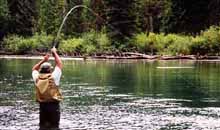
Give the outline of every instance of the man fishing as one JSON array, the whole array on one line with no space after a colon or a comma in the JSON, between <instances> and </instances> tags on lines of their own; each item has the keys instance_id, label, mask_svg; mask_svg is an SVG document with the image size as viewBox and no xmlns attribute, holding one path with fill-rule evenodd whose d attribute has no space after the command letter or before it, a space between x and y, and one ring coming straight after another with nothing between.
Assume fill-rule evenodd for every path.
<instances>
[{"instance_id":1,"label":"man fishing","mask_svg":"<svg viewBox=\"0 0 220 130\"><path fill-rule=\"evenodd\" d=\"M40 124L40 130L45 130L49 128L59 128L60 114L60 110L59 103L62 99L62 96L58 86L59 86L62 72L62 63L60 58L57 52L55 47L54 46L51 50L52 54L55 59L55 63L56 65L54 69L54 71L52 65L48 62L49 58L49 54L45 55L43 59L33 66L32 71L32 76L36 87L36 99L38 103L39 101L40 107L40 115L39 119L40 121L39 126Z\"/></svg>"}]
</instances>

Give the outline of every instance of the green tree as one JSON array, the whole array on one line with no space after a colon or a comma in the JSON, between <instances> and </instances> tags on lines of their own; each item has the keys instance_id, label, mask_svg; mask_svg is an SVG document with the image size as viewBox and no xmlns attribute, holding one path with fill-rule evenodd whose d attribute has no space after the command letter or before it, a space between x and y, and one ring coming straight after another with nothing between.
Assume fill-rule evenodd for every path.
<instances>
[{"instance_id":1,"label":"green tree","mask_svg":"<svg viewBox=\"0 0 220 130\"><path fill-rule=\"evenodd\" d=\"M169 0L139 0L138 3L138 19L139 27L142 29L140 30L148 33L149 32L158 32L162 31L166 28L167 18L170 14L171 16L171 1Z\"/></svg>"},{"instance_id":2,"label":"green tree","mask_svg":"<svg viewBox=\"0 0 220 130\"><path fill-rule=\"evenodd\" d=\"M8 0L8 4L10 17L10 21L9 25L10 33L13 33L25 36L28 36L33 34L36 28L37 11L36 8L36 0Z\"/></svg>"},{"instance_id":3,"label":"green tree","mask_svg":"<svg viewBox=\"0 0 220 130\"><path fill-rule=\"evenodd\" d=\"M8 26L7 24L8 22L8 18L9 14L8 9L7 0L1 0L0 3L0 41L1 41L5 34L6 34Z\"/></svg>"},{"instance_id":4,"label":"green tree","mask_svg":"<svg viewBox=\"0 0 220 130\"><path fill-rule=\"evenodd\" d=\"M135 12L133 9L135 8L136 0L105 0L106 5L106 9L108 24L111 26L108 26L110 36L115 42L112 43L116 46L116 49L122 45L119 43L126 43L126 42L128 39L130 37L135 33L137 29L136 26L136 17Z\"/></svg>"},{"instance_id":5,"label":"green tree","mask_svg":"<svg viewBox=\"0 0 220 130\"><path fill-rule=\"evenodd\" d=\"M208 7L209 1L205 0L190 0L192 1L186 0L171 0L172 2L172 15L170 16L169 21L167 26L170 26L167 31L169 32L178 33L197 33L204 29L208 28L209 24L208 25L207 19L209 19L208 14L209 14Z\"/></svg>"},{"instance_id":6,"label":"green tree","mask_svg":"<svg viewBox=\"0 0 220 130\"><path fill-rule=\"evenodd\" d=\"M77 8L76 10L72 11L72 12L68 17L65 23L64 30L65 34L69 35L73 35L77 36L82 33L84 28L82 27L83 19L82 14L83 16L83 8ZM66 7L66 13L77 5L81 5L83 4L83 0L67 0Z\"/></svg>"},{"instance_id":7,"label":"green tree","mask_svg":"<svg viewBox=\"0 0 220 130\"><path fill-rule=\"evenodd\" d=\"M101 31L101 29L105 26L106 20L105 22L106 18L105 9L105 4L103 0L91 0L90 6L92 10L93 10L95 14L92 15L95 15L92 22L93 24L93 29L100 31Z\"/></svg>"},{"instance_id":8,"label":"green tree","mask_svg":"<svg viewBox=\"0 0 220 130\"><path fill-rule=\"evenodd\" d=\"M58 32L59 27L61 24L65 11L65 0L40 0L38 4L39 8L39 15L38 26L38 30L41 32L46 32L48 34L54 34Z\"/></svg>"},{"instance_id":9,"label":"green tree","mask_svg":"<svg viewBox=\"0 0 220 130\"><path fill-rule=\"evenodd\" d=\"M208 20L209 25L220 25L220 1L218 0L210 0L208 5L209 15L208 17L210 17L206 20Z\"/></svg>"}]
</instances>

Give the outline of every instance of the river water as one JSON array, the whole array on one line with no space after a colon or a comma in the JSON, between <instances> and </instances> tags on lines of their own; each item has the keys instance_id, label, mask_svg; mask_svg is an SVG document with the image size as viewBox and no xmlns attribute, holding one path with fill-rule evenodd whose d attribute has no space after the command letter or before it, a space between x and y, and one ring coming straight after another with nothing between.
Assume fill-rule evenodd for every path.
<instances>
[{"instance_id":1,"label":"river water","mask_svg":"<svg viewBox=\"0 0 220 130\"><path fill-rule=\"evenodd\" d=\"M216 130L220 129L220 62L200 61L146 61L142 60L136 61L111 60L109 61L64 61L64 67L61 82L61 88L64 96L64 100L61 104L61 112L60 129L63 130ZM31 68L38 60L30 60L0 59L0 130L38 130L39 116L39 107L34 98L34 88L33 81L31 77Z\"/></svg>"}]
</instances>

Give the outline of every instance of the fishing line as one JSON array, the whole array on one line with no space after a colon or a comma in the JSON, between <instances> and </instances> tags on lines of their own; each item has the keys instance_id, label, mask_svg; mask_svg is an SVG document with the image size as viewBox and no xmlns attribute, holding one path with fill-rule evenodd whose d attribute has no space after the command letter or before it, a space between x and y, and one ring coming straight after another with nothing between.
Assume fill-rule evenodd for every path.
<instances>
[{"instance_id":1,"label":"fishing line","mask_svg":"<svg viewBox=\"0 0 220 130\"><path fill-rule=\"evenodd\" d=\"M92 14L101 19L105 22L106 26L107 25L112 29L116 31L116 35L117 34L123 35L119 30L115 29L115 27L107 23L107 20L106 20L100 16L98 14L88 7L84 5L77 5L75 6L68 11L63 20L61 25L60 26L56 36L53 41L53 45L51 46L58 48L59 45L58 38L60 34L66 20L72 11L73 11L78 8L85 8L89 10Z\"/></svg>"}]
</instances>

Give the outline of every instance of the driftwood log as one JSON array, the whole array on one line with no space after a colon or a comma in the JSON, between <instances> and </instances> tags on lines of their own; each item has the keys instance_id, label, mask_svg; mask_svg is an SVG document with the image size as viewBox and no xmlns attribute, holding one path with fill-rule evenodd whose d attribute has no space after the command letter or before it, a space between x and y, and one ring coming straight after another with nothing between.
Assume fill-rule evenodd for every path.
<instances>
[{"instance_id":1,"label":"driftwood log","mask_svg":"<svg viewBox=\"0 0 220 130\"><path fill-rule=\"evenodd\" d=\"M143 59L157 59L161 56L157 55L148 55L140 53L129 52L125 52L122 54L130 56L134 56L135 58L135 56Z\"/></svg>"},{"instance_id":2,"label":"driftwood log","mask_svg":"<svg viewBox=\"0 0 220 130\"><path fill-rule=\"evenodd\" d=\"M158 60L179 60L183 59L190 60L220 60L220 56L204 56L188 55L182 55L172 56L166 55L168 56L154 55L148 55L140 53L132 52L124 52L116 55L114 54L95 55L91 56L84 56L88 58L89 58L89 57L93 59L141 59Z\"/></svg>"},{"instance_id":3,"label":"driftwood log","mask_svg":"<svg viewBox=\"0 0 220 130\"><path fill-rule=\"evenodd\" d=\"M140 53L128 52L124 52L116 55L101 55L97 56L96 54L96 56L92 56L91 58L100 59L157 59L161 56L155 55L153 56Z\"/></svg>"},{"instance_id":4,"label":"driftwood log","mask_svg":"<svg viewBox=\"0 0 220 130\"><path fill-rule=\"evenodd\" d=\"M161 58L159 59L164 60L172 60L183 59L196 60L197 58L193 55L185 55L181 56L161 56Z\"/></svg>"},{"instance_id":5,"label":"driftwood log","mask_svg":"<svg viewBox=\"0 0 220 130\"><path fill-rule=\"evenodd\" d=\"M200 55L179 55L175 56L163 55L149 55L141 53L133 52L120 52L116 53L105 53L90 55L81 55L80 53L66 54L60 54L65 57L77 58L81 58L88 59L88 58L95 59L141 59L158 60L178 60L182 59L193 60L220 60L220 56L216 56ZM6 51L0 50L0 55L26 55L28 56L45 55L45 52L34 51L30 51L24 54L17 54L12 52L8 52Z\"/></svg>"}]
</instances>

